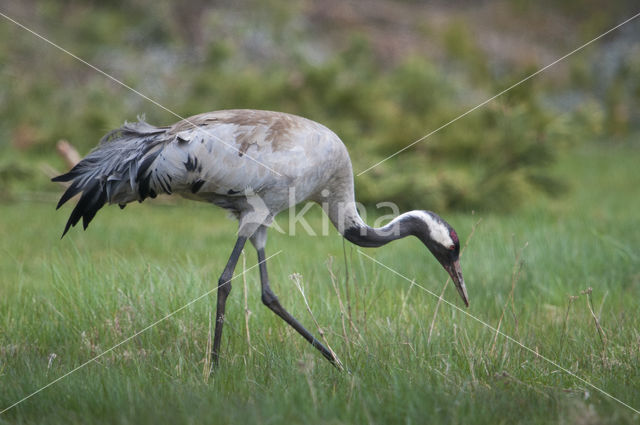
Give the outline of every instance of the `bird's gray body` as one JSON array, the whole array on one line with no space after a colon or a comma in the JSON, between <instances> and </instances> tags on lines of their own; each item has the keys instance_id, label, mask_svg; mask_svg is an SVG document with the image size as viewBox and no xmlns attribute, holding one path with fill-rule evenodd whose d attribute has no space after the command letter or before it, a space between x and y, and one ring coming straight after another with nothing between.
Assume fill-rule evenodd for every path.
<instances>
[{"instance_id":1,"label":"bird's gray body","mask_svg":"<svg viewBox=\"0 0 640 425\"><path fill-rule=\"evenodd\" d=\"M329 129L313 121L285 113L262 111L229 110L202 114L180 122L166 130L167 140L152 172L158 177L152 180L154 187L162 188L159 181L166 175L174 175L174 188L186 197L214 203L224 207L242 202L248 196L258 196L274 215L290 206L292 202L297 203L307 199L321 201L321 191L333 185L336 177L348 174L352 179L351 166L346 148L337 136ZM184 164L191 164L194 160L198 162L193 171L188 171ZM205 181L197 191L192 190L194 182Z\"/></svg>"},{"instance_id":2,"label":"bird's gray body","mask_svg":"<svg viewBox=\"0 0 640 425\"><path fill-rule=\"evenodd\" d=\"M250 214L254 224L269 224L277 213L302 200L322 201L328 193L342 193L353 189L353 175L347 150L337 135L323 125L301 117L279 112L252 110L223 110L196 115L167 127L155 127L144 122L128 123L106 135L95 149L72 170L57 180L73 180L72 186L61 200L60 205L80 191L84 193L65 230L83 217L85 228L104 202L123 205L162 193L175 193L193 199L212 203L231 211L242 221L245 214ZM254 226L244 232L249 236Z\"/></svg>"}]
</instances>

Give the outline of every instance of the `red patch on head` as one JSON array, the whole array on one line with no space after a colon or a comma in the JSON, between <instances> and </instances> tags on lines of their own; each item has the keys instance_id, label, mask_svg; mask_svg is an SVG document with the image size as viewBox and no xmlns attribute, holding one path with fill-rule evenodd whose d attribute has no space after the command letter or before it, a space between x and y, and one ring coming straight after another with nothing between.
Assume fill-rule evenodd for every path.
<instances>
[{"instance_id":1,"label":"red patch on head","mask_svg":"<svg viewBox=\"0 0 640 425\"><path fill-rule=\"evenodd\" d=\"M450 236L454 243L458 244L459 242L458 236L457 236L456 232L452 229L450 232Z\"/></svg>"}]
</instances>

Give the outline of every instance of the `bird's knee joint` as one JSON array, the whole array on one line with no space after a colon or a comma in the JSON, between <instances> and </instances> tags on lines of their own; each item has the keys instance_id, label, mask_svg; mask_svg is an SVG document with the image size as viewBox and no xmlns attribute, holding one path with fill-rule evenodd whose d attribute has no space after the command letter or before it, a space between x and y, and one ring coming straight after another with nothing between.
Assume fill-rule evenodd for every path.
<instances>
[{"instance_id":1,"label":"bird's knee joint","mask_svg":"<svg viewBox=\"0 0 640 425\"><path fill-rule=\"evenodd\" d=\"M278 299L276 295L271 292L264 291L261 298L264 305L269 306L273 305L273 304L278 302Z\"/></svg>"}]
</instances>

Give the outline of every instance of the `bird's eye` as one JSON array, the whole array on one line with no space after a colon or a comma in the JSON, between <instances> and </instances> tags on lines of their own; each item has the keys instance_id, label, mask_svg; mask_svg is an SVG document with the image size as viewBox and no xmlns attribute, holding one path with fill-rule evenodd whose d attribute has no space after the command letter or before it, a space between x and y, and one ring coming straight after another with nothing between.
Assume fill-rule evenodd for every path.
<instances>
[{"instance_id":1,"label":"bird's eye","mask_svg":"<svg viewBox=\"0 0 640 425\"><path fill-rule=\"evenodd\" d=\"M454 250L455 249L455 245L451 245L446 249L450 250Z\"/></svg>"}]
</instances>

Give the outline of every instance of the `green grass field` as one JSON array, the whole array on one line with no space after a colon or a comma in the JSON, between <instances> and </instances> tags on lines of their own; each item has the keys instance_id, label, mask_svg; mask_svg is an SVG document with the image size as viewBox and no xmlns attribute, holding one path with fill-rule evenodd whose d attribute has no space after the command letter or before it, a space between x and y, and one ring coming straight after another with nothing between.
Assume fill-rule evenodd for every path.
<instances>
[{"instance_id":1,"label":"green grass field","mask_svg":"<svg viewBox=\"0 0 640 425\"><path fill-rule=\"evenodd\" d=\"M310 237L299 227L296 237L271 233L267 255L279 253L269 261L272 286L284 306L317 336L318 331L290 274L300 274L313 315L322 328L329 343L352 373L338 372L288 326L261 304L258 275L255 268L242 275L241 259L228 303L220 368L211 375L205 374L214 292L0 415L0 424L39 423L357 423L520 423L615 424L640 422L640 415L508 340L374 262L346 243L346 267L342 240L334 231L330 237ZM472 305L467 311L633 407L640 410L640 252L638 168L640 153L638 147L586 147L561 159L556 169L572 190L559 199L532 202L530 207L511 215L445 214L465 242L477 220L481 219L461 260ZM63 241L59 238L70 209L55 212L55 202L0 204L0 411L214 288L234 242L235 225L223 212L203 204L180 202L175 205L132 205L123 211L113 207L102 210L86 233L75 228ZM439 295L447 275L417 240L403 240L379 249L362 251ZM454 287L448 286L443 298L462 306ZM255 253L247 246L246 269L256 264ZM311 220L319 230L320 213L316 210ZM581 292L592 287L590 298ZM249 313L245 311L245 287Z\"/></svg>"}]
</instances>

